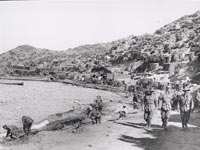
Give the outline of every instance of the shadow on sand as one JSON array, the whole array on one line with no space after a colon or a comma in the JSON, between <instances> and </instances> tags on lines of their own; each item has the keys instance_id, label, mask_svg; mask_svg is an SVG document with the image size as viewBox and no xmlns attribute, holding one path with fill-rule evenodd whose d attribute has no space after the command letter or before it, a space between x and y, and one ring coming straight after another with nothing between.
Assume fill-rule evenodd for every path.
<instances>
[{"instance_id":1,"label":"shadow on sand","mask_svg":"<svg viewBox=\"0 0 200 150\"><path fill-rule=\"evenodd\" d=\"M124 123L116 123L118 124L135 128L140 129L144 129L146 134L150 136L142 137L137 137L126 135L121 135L118 139L118 140L129 143L132 143L133 145L134 146L142 148L145 150L155 150L159 148L156 148L156 146L161 144L162 143L158 143L158 138L163 135L163 132L161 126L152 124L154 125L150 126L152 127L150 130L146 129L145 128L146 125L142 123L136 123L128 122ZM161 142L160 139L159 142Z\"/></svg>"},{"instance_id":2,"label":"shadow on sand","mask_svg":"<svg viewBox=\"0 0 200 150\"><path fill-rule=\"evenodd\" d=\"M195 113L191 113L190 116L189 124L192 124L194 126L198 126L196 127L200 126L200 113L198 112L193 112ZM181 120L180 114L173 114L175 115L171 115L170 120L172 122L179 122L180 124Z\"/></svg>"},{"instance_id":3,"label":"shadow on sand","mask_svg":"<svg viewBox=\"0 0 200 150\"><path fill-rule=\"evenodd\" d=\"M170 122L178 122L179 122L177 127L177 125L170 124L167 131L164 131L161 126L157 125L152 125L152 129L151 130L147 130L143 127L145 127L145 124L141 123L125 122L126 123L116 122L116 123L120 125L126 126L139 129L144 129L144 136L137 136L137 137L133 135L134 136L126 135L124 134L119 137L118 140L129 143L134 144L132 145L141 148L145 150L157 150L161 149L163 150L167 150L172 146L169 144L174 144L177 150L182 148L179 147L179 145L185 146L184 145L184 144L180 137L188 136L189 139L192 134L196 134L197 137L199 133L200 135L200 129L198 126L194 127L190 127L187 131L181 131L180 120L180 115L178 114L172 114L171 117ZM190 122L193 126L193 121L197 121L193 118L195 118L195 115L192 115L191 122ZM197 141L193 141L193 144L200 146L200 144L194 142L196 142ZM168 144L171 146L166 146ZM166 145L165 142L168 142Z\"/></svg>"},{"instance_id":4,"label":"shadow on sand","mask_svg":"<svg viewBox=\"0 0 200 150\"><path fill-rule=\"evenodd\" d=\"M138 123L128 122L124 123L120 122L116 122L116 124L118 124L131 127L141 129L145 129L145 126L147 126L143 123ZM158 125L154 125L153 123L152 127L153 129L158 128L162 128ZM150 131L150 130L149 129L149 131Z\"/></svg>"}]
</instances>

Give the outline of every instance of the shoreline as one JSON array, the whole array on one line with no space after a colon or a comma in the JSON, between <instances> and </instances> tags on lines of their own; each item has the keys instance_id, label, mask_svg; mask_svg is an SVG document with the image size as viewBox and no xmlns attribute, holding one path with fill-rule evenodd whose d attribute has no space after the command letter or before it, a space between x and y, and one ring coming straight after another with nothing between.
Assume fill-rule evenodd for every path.
<instances>
[{"instance_id":1,"label":"shoreline","mask_svg":"<svg viewBox=\"0 0 200 150\"><path fill-rule=\"evenodd\" d=\"M24 139L25 140L8 141L8 143L0 143L0 149L13 149L17 150L26 149L34 150L39 149L58 150L73 149L79 149L83 150L94 149L98 150L105 149L109 150L116 149L116 150L121 149L128 150L133 149L142 150L169 149L181 149L185 150L190 149L198 149L199 144L190 144L198 141L198 136L200 131L198 126L199 122L194 121L199 118L198 113L193 113L191 116L190 124L188 124L189 130L187 131L181 131L180 114L176 112L172 111L168 126L168 131L164 131L161 125L160 112L155 114L152 123L152 128L149 130L145 129L145 123L143 119L143 111L139 111L136 113L129 112L126 118L119 120L115 121L111 121L107 117L100 125L95 125L88 123L80 127L80 129L75 133L71 132L71 128L65 128L60 130L52 131L43 131ZM184 148L180 147L180 144L186 144Z\"/></svg>"},{"instance_id":2,"label":"shoreline","mask_svg":"<svg viewBox=\"0 0 200 150\"><path fill-rule=\"evenodd\" d=\"M77 129L78 132L87 126L91 126L92 124L91 120L87 117L87 109L89 105L90 104L82 104L81 107L76 107L67 111L54 114L50 115L47 117L38 122L35 122L31 128L32 130L31 135L30 133L30 138L34 138L38 135L45 133L50 133L54 131L66 131L70 130L73 131L75 126L77 123L81 123L81 127ZM103 119L102 123L104 123L109 122L109 118L113 119L113 115L117 113L115 112L117 105L127 102L125 101L121 102L117 101L108 101L104 103L104 110L102 114L103 115ZM13 141L7 140L9 141L6 141L0 142L0 150L1 148L1 147L6 148L6 147L15 146L17 142L21 143L24 140L26 140L25 136L24 138L22 127L20 127L19 130L19 135L17 139ZM6 133L6 132L2 132L1 134L0 132L0 137L3 141L3 137L5 137Z\"/></svg>"},{"instance_id":3,"label":"shoreline","mask_svg":"<svg viewBox=\"0 0 200 150\"><path fill-rule=\"evenodd\" d=\"M79 86L80 87L96 89L101 90L113 92L118 92L125 93L125 90L121 88L117 87L110 86L106 85L96 84L87 83L75 81L69 79L59 80L52 81L50 80L46 77L45 78L41 77L19 77L13 76L9 76L7 77L0 77L0 80L13 80L28 81L32 81L49 82L55 82L60 83L67 84L75 86Z\"/></svg>"},{"instance_id":4,"label":"shoreline","mask_svg":"<svg viewBox=\"0 0 200 150\"><path fill-rule=\"evenodd\" d=\"M55 128L53 127L58 125L56 124L65 124L65 125L79 121L80 119L83 120L87 119L86 116L86 112L87 108L89 105L89 103L85 104L81 104L81 107L74 107L74 109L71 109L67 111L63 111L58 113L50 114L46 117L36 122L35 123L32 127L33 130L37 130L38 132L43 131L51 130L51 128ZM48 82L52 82L43 78L36 78L18 77L3 77L5 78L0 78L0 80L26 81L31 81ZM83 85L83 82L81 87L90 89L94 89L107 91L117 95L124 98L124 94L126 93L121 93L121 96L120 94L108 89L107 90L100 88L102 89L94 88L92 86L94 85L90 85L91 87L88 87L87 85ZM69 80L65 81L52 81L66 84L70 84L74 85L73 81ZM0 133L0 137L1 139L4 135L5 137L5 132L1 132L3 133ZM113 102L112 101L108 101L105 103L109 104ZM75 83L75 87L76 85L78 87L79 85ZM119 103L118 101L117 103Z\"/></svg>"},{"instance_id":5,"label":"shoreline","mask_svg":"<svg viewBox=\"0 0 200 150\"><path fill-rule=\"evenodd\" d=\"M165 150L169 148L172 149L179 149L179 144L174 143L175 139L181 144L185 142L183 139L184 135L187 134L188 139L191 144L190 136L198 138L198 136L192 132L200 132L198 125L199 116L197 113L191 114L191 124L189 124L189 128L191 132L185 131L187 132L181 131L180 114L176 112L172 111L171 116L169 122L169 130L164 132L161 126L160 111L155 114L152 123L153 123L152 130L145 130L145 123L143 119L143 112L140 108L138 111L133 110L132 106L129 99L121 96L120 100L115 100L111 101L108 98L105 102L105 108L103 112L102 123L97 125L93 125L89 119L85 117L85 111L89 103L80 105L82 106L71 110L53 114L43 118L39 122L35 122L32 127L33 133L27 138L20 138L14 141L0 142L0 149L7 149L11 150L13 149L17 150L26 149L34 150L39 149L57 150L74 149L91 150L95 149L99 150L104 149L110 150L115 149L122 149L126 150L135 149L141 150L142 149L146 150L163 149ZM127 117L114 121L118 117L115 112L125 104L128 106L128 112ZM78 130L74 133L72 132L74 128L75 123L79 121L83 116L83 123ZM188 144L192 150L195 147ZM183 150L187 150L184 147Z\"/></svg>"},{"instance_id":6,"label":"shoreline","mask_svg":"<svg viewBox=\"0 0 200 150\"><path fill-rule=\"evenodd\" d=\"M46 78L38 77L21 77L11 76L7 76L5 77L0 77L0 80L15 80L30 81L40 81L43 82L41 81L46 82L52 82Z\"/></svg>"}]
</instances>

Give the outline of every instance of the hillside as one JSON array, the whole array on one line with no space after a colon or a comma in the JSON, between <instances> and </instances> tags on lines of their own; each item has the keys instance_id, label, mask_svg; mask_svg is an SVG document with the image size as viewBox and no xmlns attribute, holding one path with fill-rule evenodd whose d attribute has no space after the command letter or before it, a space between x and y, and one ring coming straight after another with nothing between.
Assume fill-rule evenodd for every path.
<instances>
[{"instance_id":1,"label":"hillside","mask_svg":"<svg viewBox=\"0 0 200 150\"><path fill-rule=\"evenodd\" d=\"M9 68L9 66L14 65L19 65L28 66L36 68L40 68L45 69L49 71L53 69L53 70L60 71L64 68L64 70L71 69L69 68L74 68L82 62L87 62L85 61L91 60L95 58L97 54L101 55L108 51L109 48L108 48L107 44L96 44L92 45L86 45L77 47L73 49L69 49L65 51L56 51L45 49L38 48L28 45L22 45L0 55L0 61L2 72L5 71L5 68Z\"/></svg>"},{"instance_id":2,"label":"hillside","mask_svg":"<svg viewBox=\"0 0 200 150\"><path fill-rule=\"evenodd\" d=\"M195 52L195 54L199 51L200 29L200 12L196 12L195 14L182 17L179 19L159 29L152 35L146 34L147 35L135 36L131 36L127 38L117 41L114 42L111 51L112 60L113 64L122 64L128 62L133 62L137 60L145 60L153 62L158 62L162 61L163 55L168 53L169 54L176 54L178 53L183 54L187 54L190 52ZM176 61L179 61L184 58L176 58Z\"/></svg>"},{"instance_id":3,"label":"hillside","mask_svg":"<svg viewBox=\"0 0 200 150\"><path fill-rule=\"evenodd\" d=\"M128 37L108 43L99 44L87 45L80 46L73 49L69 49L65 51L53 51L45 49L36 48L28 45L23 45L9 51L0 55L1 68L5 68L11 64L22 64L27 66L42 67L47 69L54 68L53 70L57 70L79 72L90 72L91 68L95 66L102 66L110 69L114 67L119 68L123 71L125 70L131 72L140 72L149 71L149 63L159 63L159 65L164 65L166 56L171 56L171 62L182 64L179 66L181 67L180 72L185 75L189 76L193 78L195 74L199 72L198 61L196 59L200 49L200 11L199 11L191 15L187 15L180 18L171 23L168 24L161 28L156 30L154 34L148 34L137 36L132 35Z\"/></svg>"}]
</instances>

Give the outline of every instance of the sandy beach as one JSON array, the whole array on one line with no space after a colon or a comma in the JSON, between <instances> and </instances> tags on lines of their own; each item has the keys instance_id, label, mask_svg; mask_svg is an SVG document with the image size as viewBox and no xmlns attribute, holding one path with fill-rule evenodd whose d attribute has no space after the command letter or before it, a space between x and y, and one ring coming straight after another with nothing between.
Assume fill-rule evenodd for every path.
<instances>
[{"instance_id":1,"label":"sandy beach","mask_svg":"<svg viewBox=\"0 0 200 150\"><path fill-rule=\"evenodd\" d=\"M110 150L129 150L133 149L138 150L155 150L159 149L168 150L172 149L177 150L181 149L186 150L190 149L195 150L200 146L197 140L199 136L199 117L198 113L194 113L193 112L188 131L181 131L180 116L178 112L172 112L169 124L168 131L164 131L161 126L160 110L155 115L153 121L152 130L147 130L144 128L145 124L143 117L143 112L140 110L133 110L130 104L130 98L126 98L117 94L109 92L66 85L59 83L50 83L26 81L24 86L15 86L1 85L5 92L1 91L1 95L3 95L1 101L1 125L6 124L4 123L14 124L20 127L21 125L21 115L29 115L34 118L36 124L47 117L52 114L64 112L74 107L80 107L92 102L97 95L101 95L107 104L102 120L102 124L94 125L92 124L90 119L86 119L85 122L76 133L72 133L72 129L70 126L61 130L53 131L43 131L22 140L15 141L1 142L1 146L0 149L17 150L25 149L34 150L61 150L70 149L75 150L79 149L84 150L101 150L105 149ZM124 104L128 106L128 114L126 118L120 120L114 121L117 117L116 111ZM0 132L4 132L2 128Z\"/></svg>"}]
</instances>

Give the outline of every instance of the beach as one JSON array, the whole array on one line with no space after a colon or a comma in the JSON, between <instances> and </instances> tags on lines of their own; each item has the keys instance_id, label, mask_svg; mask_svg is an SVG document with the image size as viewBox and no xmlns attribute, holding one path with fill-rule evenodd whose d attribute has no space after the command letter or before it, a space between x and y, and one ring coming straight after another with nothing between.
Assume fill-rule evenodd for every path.
<instances>
[{"instance_id":1,"label":"beach","mask_svg":"<svg viewBox=\"0 0 200 150\"><path fill-rule=\"evenodd\" d=\"M39 122L51 115L68 111L76 107L81 107L81 105L85 105L93 102L97 95L101 95L105 102L113 99L118 100L122 98L116 94L110 92L80 87L53 82L28 81L23 81L25 86L9 85L0 85L1 90L0 93L1 96L0 101L0 120L1 118L0 126L3 126L5 124L14 124L22 128L21 117L24 115L31 116L34 120L35 123ZM14 81L2 80L5 82L12 82ZM0 132L4 132L2 128L0 128ZM16 82L23 82L20 80Z\"/></svg>"}]
</instances>

